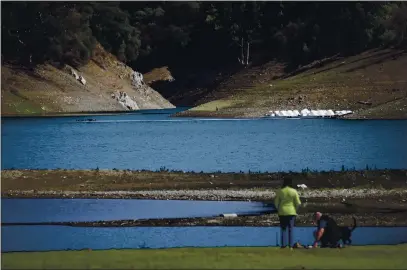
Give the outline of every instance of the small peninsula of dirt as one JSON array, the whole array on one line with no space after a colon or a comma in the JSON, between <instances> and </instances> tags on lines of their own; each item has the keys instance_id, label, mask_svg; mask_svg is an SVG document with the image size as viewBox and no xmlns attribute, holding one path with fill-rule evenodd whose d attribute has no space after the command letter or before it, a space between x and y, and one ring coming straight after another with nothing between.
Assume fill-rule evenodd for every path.
<instances>
[{"instance_id":1,"label":"small peninsula of dirt","mask_svg":"<svg viewBox=\"0 0 407 270\"><path fill-rule=\"evenodd\" d=\"M182 200L257 201L266 205L272 203L275 191L281 184L281 180L284 175L290 175L296 184L305 184L308 188L299 190L302 202L297 221L297 225L312 225L312 213L319 211L333 215L341 225L351 223L352 217L356 217L359 226L407 226L407 170L375 170L332 172L273 173L189 173L161 171L162 172L118 170L1 170L2 198L99 198ZM98 221L81 223L63 223L54 225L81 226L275 226L279 219L273 211L256 215L227 218L220 217L138 220Z\"/></svg>"}]
</instances>

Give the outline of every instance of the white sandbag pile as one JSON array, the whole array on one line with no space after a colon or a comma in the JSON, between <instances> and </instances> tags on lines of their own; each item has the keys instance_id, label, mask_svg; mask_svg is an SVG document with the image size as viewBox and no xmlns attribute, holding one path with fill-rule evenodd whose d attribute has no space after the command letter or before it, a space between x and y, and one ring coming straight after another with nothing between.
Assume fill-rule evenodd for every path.
<instances>
[{"instance_id":1,"label":"white sandbag pile","mask_svg":"<svg viewBox=\"0 0 407 270\"><path fill-rule=\"evenodd\" d=\"M272 111L272 110L265 116L269 117L288 118L331 118L337 116L342 116L344 115L353 113L353 112L349 110L333 111L332 109L324 110L310 110L306 108L300 111L298 110L280 110Z\"/></svg>"}]
</instances>

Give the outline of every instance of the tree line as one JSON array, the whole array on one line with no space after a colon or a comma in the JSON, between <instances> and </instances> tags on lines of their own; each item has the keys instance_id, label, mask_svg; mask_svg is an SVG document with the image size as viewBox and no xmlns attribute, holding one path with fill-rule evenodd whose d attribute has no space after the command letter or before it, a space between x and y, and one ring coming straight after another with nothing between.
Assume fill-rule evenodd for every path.
<instances>
[{"instance_id":1,"label":"tree line","mask_svg":"<svg viewBox=\"0 0 407 270\"><path fill-rule=\"evenodd\" d=\"M234 63L245 66L250 64L256 58L265 60L275 58L297 64L303 64L316 59L337 54L349 55L380 46L405 46L407 38L407 4L403 2L265 2L256 1L235 2L125 2L2 2L2 62L6 61L27 65L34 65L46 62L58 64L69 64L77 67L86 64L91 57L97 42L128 65L141 70L161 65L198 65L207 66Z\"/></svg>"}]
</instances>

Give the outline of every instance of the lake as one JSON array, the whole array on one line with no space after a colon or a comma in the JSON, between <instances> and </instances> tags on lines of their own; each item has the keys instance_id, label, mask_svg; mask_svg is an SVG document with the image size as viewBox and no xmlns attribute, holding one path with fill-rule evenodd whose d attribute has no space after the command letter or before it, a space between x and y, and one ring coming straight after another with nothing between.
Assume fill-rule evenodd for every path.
<instances>
[{"instance_id":1,"label":"lake","mask_svg":"<svg viewBox=\"0 0 407 270\"><path fill-rule=\"evenodd\" d=\"M235 213L239 214L252 213L256 213L268 210L273 210L273 207L266 207L260 202L207 201L169 200L145 200L123 199L13 199L1 199L1 219L3 223L56 222L87 221L100 221L132 219L173 218L200 217L207 217L218 216L224 213Z\"/></svg>"},{"instance_id":2,"label":"lake","mask_svg":"<svg viewBox=\"0 0 407 270\"><path fill-rule=\"evenodd\" d=\"M2 236L1 240L2 252L21 251L38 251L59 250L104 249L151 248L198 247L250 246L277 246L279 239L279 228L275 227L135 227L113 228L72 227L60 226L1 226ZM407 227L382 228L374 227L356 228L353 234L353 245L398 244L407 241ZM303 244L312 244L312 233L315 227L297 227L294 232L294 239Z\"/></svg>"},{"instance_id":3,"label":"lake","mask_svg":"<svg viewBox=\"0 0 407 270\"><path fill-rule=\"evenodd\" d=\"M349 169L363 169L367 167L381 169L407 169L407 120L394 120L390 121L378 120L357 121L330 119L284 120L256 119L214 119L192 118L173 118L169 115L183 108L173 110L151 110L142 112L122 114L72 117L27 118L2 118L2 157L1 164L3 169L53 169L57 168L72 169L138 169L157 170L163 167L176 170L213 172L218 171L228 172L251 171L300 171L307 168L314 170L341 170L342 166ZM91 118L98 120L93 122L80 122L76 120Z\"/></svg>"},{"instance_id":4,"label":"lake","mask_svg":"<svg viewBox=\"0 0 407 270\"><path fill-rule=\"evenodd\" d=\"M79 227L44 225L19 225L1 226L1 237L2 252L25 251L30 251L98 249L149 248L201 247L242 246L277 246L280 240L278 227L140 227ZM165 218L188 217L202 217L217 216L223 213L232 213L243 214L274 210L258 202L243 202L151 200L115 199L1 199L2 223L58 222L79 221L93 221L127 219ZM353 237L354 245L391 244L398 244L407 241L407 227L358 227L354 232ZM306 244L311 244L313 227L296 227L295 232L295 239Z\"/></svg>"}]
</instances>

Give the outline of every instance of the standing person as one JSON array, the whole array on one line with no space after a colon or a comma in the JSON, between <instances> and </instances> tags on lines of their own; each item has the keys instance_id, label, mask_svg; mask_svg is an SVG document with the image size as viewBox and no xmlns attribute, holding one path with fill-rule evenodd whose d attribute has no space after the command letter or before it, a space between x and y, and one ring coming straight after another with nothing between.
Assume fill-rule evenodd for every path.
<instances>
[{"instance_id":1,"label":"standing person","mask_svg":"<svg viewBox=\"0 0 407 270\"><path fill-rule=\"evenodd\" d=\"M330 217L319 212L314 213L314 219L317 223L317 229L314 233L315 240L312 247L316 248L318 246L318 242L321 242L321 248L330 247L334 248L339 247L340 243L339 242L341 238L341 232L340 228L335 221L335 220Z\"/></svg>"},{"instance_id":2,"label":"standing person","mask_svg":"<svg viewBox=\"0 0 407 270\"><path fill-rule=\"evenodd\" d=\"M282 187L276 193L274 201L275 206L278 211L279 221L280 219L281 237L281 247L283 248L287 246L285 239L286 239L287 227L288 229L288 245L293 248L294 242L293 235L293 231L295 223L295 219L297 215L297 210L301 203L298 193L293 187L292 180L290 177L285 177Z\"/></svg>"}]
</instances>

